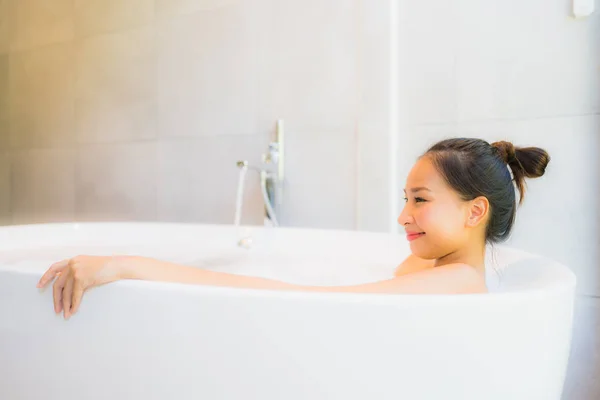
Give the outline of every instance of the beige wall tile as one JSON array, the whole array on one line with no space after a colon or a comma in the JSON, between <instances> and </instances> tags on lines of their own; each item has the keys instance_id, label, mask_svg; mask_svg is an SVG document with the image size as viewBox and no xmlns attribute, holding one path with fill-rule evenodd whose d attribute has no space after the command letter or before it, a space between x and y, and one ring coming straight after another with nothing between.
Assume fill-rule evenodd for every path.
<instances>
[{"instance_id":1,"label":"beige wall tile","mask_svg":"<svg viewBox=\"0 0 600 400\"><path fill-rule=\"evenodd\" d=\"M151 24L154 16L154 0L75 0L75 23L76 33L78 37L114 31L119 31Z\"/></svg>"},{"instance_id":2,"label":"beige wall tile","mask_svg":"<svg viewBox=\"0 0 600 400\"><path fill-rule=\"evenodd\" d=\"M359 61L358 31L359 9L356 1L314 0L300 2L293 0L272 0L259 13L271 17L263 21L261 29L269 32L265 37L267 49L261 57L260 76L261 81L260 102L260 119L269 121L273 118L284 118L290 126L302 131L351 131L355 128L358 117L360 78L358 69Z\"/></svg>"},{"instance_id":3,"label":"beige wall tile","mask_svg":"<svg viewBox=\"0 0 600 400\"><path fill-rule=\"evenodd\" d=\"M71 44L57 44L25 52L10 55L10 65L9 86L11 102L10 113L11 145L18 148L25 147L29 148L34 147L62 146L74 143L74 106L73 83L73 50Z\"/></svg>"},{"instance_id":4,"label":"beige wall tile","mask_svg":"<svg viewBox=\"0 0 600 400\"><path fill-rule=\"evenodd\" d=\"M0 0L0 55L8 52L10 48L10 32L11 10L12 12L10 2L15 0Z\"/></svg>"},{"instance_id":5,"label":"beige wall tile","mask_svg":"<svg viewBox=\"0 0 600 400\"><path fill-rule=\"evenodd\" d=\"M10 158L9 153L0 151L0 225L7 225L12 223L11 200L11 187Z\"/></svg>"},{"instance_id":6,"label":"beige wall tile","mask_svg":"<svg viewBox=\"0 0 600 400\"><path fill-rule=\"evenodd\" d=\"M569 18L569 7L549 6L542 0L533 0L524 4L516 0L496 2L492 5L475 0L425 1L423 2L402 2L400 22L400 62L403 69L400 80L405 82L408 96L407 119L410 124L424 124L477 121L492 119L520 118L594 114L600 112L600 75L597 70L600 60L600 16L597 12L590 17L579 21Z\"/></svg>"},{"instance_id":7,"label":"beige wall tile","mask_svg":"<svg viewBox=\"0 0 600 400\"><path fill-rule=\"evenodd\" d=\"M9 54L0 54L0 113L5 112L8 106L9 98Z\"/></svg>"},{"instance_id":8,"label":"beige wall tile","mask_svg":"<svg viewBox=\"0 0 600 400\"><path fill-rule=\"evenodd\" d=\"M245 7L232 6L194 14L161 22L158 27L158 74L159 134L164 137L173 136L200 136L257 134L256 96L257 92L255 41L250 18Z\"/></svg>"},{"instance_id":9,"label":"beige wall tile","mask_svg":"<svg viewBox=\"0 0 600 400\"><path fill-rule=\"evenodd\" d=\"M4 118L0 117L0 151L5 151L10 148L10 131L9 122L8 118Z\"/></svg>"},{"instance_id":10,"label":"beige wall tile","mask_svg":"<svg viewBox=\"0 0 600 400\"><path fill-rule=\"evenodd\" d=\"M355 229L356 191L356 143L353 137L342 132L324 132L318 135L295 132L287 135L286 166L286 187L284 191L283 222L287 226L308 227L332 229Z\"/></svg>"},{"instance_id":11,"label":"beige wall tile","mask_svg":"<svg viewBox=\"0 0 600 400\"><path fill-rule=\"evenodd\" d=\"M377 125L386 128L389 122L391 109L389 103L392 82L390 78L391 73L390 36L391 23L389 19L390 7L389 3L372 3L360 2L360 16L358 30L358 43L360 54L358 58L360 67L359 71L360 91L360 103L358 119L359 124L372 127Z\"/></svg>"},{"instance_id":12,"label":"beige wall tile","mask_svg":"<svg viewBox=\"0 0 600 400\"><path fill-rule=\"evenodd\" d=\"M10 140L10 135L8 123L9 121L9 75L8 77L9 69L9 54L0 54L0 153L7 150L9 148Z\"/></svg>"},{"instance_id":13,"label":"beige wall tile","mask_svg":"<svg viewBox=\"0 0 600 400\"><path fill-rule=\"evenodd\" d=\"M76 102L75 107L77 131L77 138L79 143L127 141L152 138L156 136L156 61L154 47L154 37L151 28L96 36L77 41L76 49Z\"/></svg>"},{"instance_id":14,"label":"beige wall tile","mask_svg":"<svg viewBox=\"0 0 600 400\"><path fill-rule=\"evenodd\" d=\"M151 221L156 219L156 145L153 141L127 144L88 145L79 149L77 159L76 188L77 203L76 216L78 221Z\"/></svg>"},{"instance_id":15,"label":"beige wall tile","mask_svg":"<svg viewBox=\"0 0 600 400\"><path fill-rule=\"evenodd\" d=\"M11 49L14 51L24 50L45 45L70 41L74 39L73 0L9 0L13 8L11 16Z\"/></svg>"},{"instance_id":16,"label":"beige wall tile","mask_svg":"<svg viewBox=\"0 0 600 400\"><path fill-rule=\"evenodd\" d=\"M247 160L253 165L259 165L261 155L267 149L267 137L253 135L188 138L162 140L159 145L158 190L158 218L162 221L216 223L234 223L235 204L239 174L239 170L236 166L237 160ZM241 224L263 224L263 203L259 183L259 176L255 171L249 171L246 178Z\"/></svg>"},{"instance_id":17,"label":"beige wall tile","mask_svg":"<svg viewBox=\"0 0 600 400\"><path fill-rule=\"evenodd\" d=\"M402 81L407 92L398 94L408 96L406 101L408 123L413 124L436 123L444 123L456 121L457 116L456 61L457 22L458 14L456 0L446 0L444 1L407 1L401 23L398 28L400 36L397 40L403 42L403 52L398 55L402 70L406 75L398 77Z\"/></svg>"},{"instance_id":18,"label":"beige wall tile","mask_svg":"<svg viewBox=\"0 0 600 400\"><path fill-rule=\"evenodd\" d=\"M359 32L360 58L360 103L356 135L357 170L356 213L357 217L356 228L360 230L377 231L389 231L392 223L395 229L395 220L389 217L391 202L393 198L389 184L393 170L389 167L392 155L391 151L390 114L392 110L389 103L392 90L391 72L390 35L391 22L389 17L391 9L391 2L359 2L360 9Z\"/></svg>"},{"instance_id":19,"label":"beige wall tile","mask_svg":"<svg viewBox=\"0 0 600 400\"><path fill-rule=\"evenodd\" d=\"M155 0L156 8L156 15L161 18L192 13L200 11L205 11L237 4L244 2L246 0Z\"/></svg>"},{"instance_id":20,"label":"beige wall tile","mask_svg":"<svg viewBox=\"0 0 600 400\"><path fill-rule=\"evenodd\" d=\"M597 70L600 63L600 13L595 13L584 20L569 19L569 9L556 4L550 7L544 0L533 0L525 3L515 0L496 2L490 7L477 0L456 0L460 11L458 22L459 32L456 61L458 97L457 104L460 121L471 121L492 118L519 118L590 114L600 112L600 75Z\"/></svg>"},{"instance_id":21,"label":"beige wall tile","mask_svg":"<svg viewBox=\"0 0 600 400\"><path fill-rule=\"evenodd\" d=\"M18 224L53 222L64 222L73 221L75 206L74 176L75 154L73 150L51 149L20 150L12 154L11 204L13 215L13 223Z\"/></svg>"}]
</instances>

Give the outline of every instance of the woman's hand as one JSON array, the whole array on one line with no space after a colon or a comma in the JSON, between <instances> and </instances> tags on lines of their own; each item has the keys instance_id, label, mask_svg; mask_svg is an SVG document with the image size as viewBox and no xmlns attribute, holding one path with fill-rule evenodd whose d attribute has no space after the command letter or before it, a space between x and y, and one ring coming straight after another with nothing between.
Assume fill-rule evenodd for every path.
<instances>
[{"instance_id":1,"label":"woman's hand","mask_svg":"<svg viewBox=\"0 0 600 400\"><path fill-rule=\"evenodd\" d=\"M61 261L52 265L41 278L36 287L41 288L46 286L56 278L53 285L53 291L54 309L57 314L63 311L65 320L71 317L78 309L84 292L89 288L118 280L119 276L117 266L115 261L115 257L105 256L78 256L73 258Z\"/></svg>"}]
</instances>

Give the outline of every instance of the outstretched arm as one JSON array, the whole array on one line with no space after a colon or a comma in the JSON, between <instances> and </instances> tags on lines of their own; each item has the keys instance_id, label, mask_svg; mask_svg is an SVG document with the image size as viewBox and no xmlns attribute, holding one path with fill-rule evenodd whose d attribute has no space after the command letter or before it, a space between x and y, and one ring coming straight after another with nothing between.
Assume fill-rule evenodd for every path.
<instances>
[{"instance_id":1,"label":"outstretched arm","mask_svg":"<svg viewBox=\"0 0 600 400\"><path fill-rule=\"evenodd\" d=\"M142 257L132 257L124 260L121 268L122 274L120 279L135 279L152 281L173 282L217 286L222 286L274 290L325 292L384 293L459 293L465 290L462 284L466 278L478 275L473 268L462 264L455 264L446 268L437 268L426 271L422 270L402 276L375 282L362 284L341 286L320 286L298 285L275 280L200 269Z\"/></svg>"},{"instance_id":2,"label":"outstretched arm","mask_svg":"<svg viewBox=\"0 0 600 400\"><path fill-rule=\"evenodd\" d=\"M130 279L179 283L272 290L351 293L441 294L479 293L485 290L485 286L476 270L464 264L456 264L424 270L382 281L355 285L339 286L318 286L298 285L275 280L206 270L145 257L131 256L111 257L89 256L79 256L52 265L39 281L38 287L45 287L56 278L53 287L55 312L59 313L63 311L66 319L77 312L84 292L89 288L123 279Z\"/></svg>"}]
</instances>

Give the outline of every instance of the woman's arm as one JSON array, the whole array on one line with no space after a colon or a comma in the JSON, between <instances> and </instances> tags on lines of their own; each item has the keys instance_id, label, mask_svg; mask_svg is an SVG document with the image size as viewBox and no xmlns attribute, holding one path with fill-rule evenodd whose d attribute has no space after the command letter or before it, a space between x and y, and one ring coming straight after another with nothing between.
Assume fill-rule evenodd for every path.
<instances>
[{"instance_id":1,"label":"woman's arm","mask_svg":"<svg viewBox=\"0 0 600 400\"><path fill-rule=\"evenodd\" d=\"M233 274L200 269L142 257L131 257L122 261L121 272L121 279L137 279L141 280L184 283L217 286L222 286L274 290L325 292L382 293L458 293L469 292L473 290L469 286L473 277L480 278L475 269L463 264L458 264L427 270L423 270L386 280L363 284L340 286L320 286L298 285L270 279Z\"/></svg>"},{"instance_id":2,"label":"woman's arm","mask_svg":"<svg viewBox=\"0 0 600 400\"><path fill-rule=\"evenodd\" d=\"M485 284L476 269L464 264L456 264L423 270L386 280L364 284L340 286L320 286L298 285L275 280L206 270L144 257L130 256L114 257L81 256L62 261L51 266L38 283L38 287L44 287L57 277L53 286L55 313L63 311L67 319L78 310L83 294L88 288L123 279L130 279L216 286L222 286L269 290L352 293L442 294L480 293L485 291Z\"/></svg>"}]
</instances>

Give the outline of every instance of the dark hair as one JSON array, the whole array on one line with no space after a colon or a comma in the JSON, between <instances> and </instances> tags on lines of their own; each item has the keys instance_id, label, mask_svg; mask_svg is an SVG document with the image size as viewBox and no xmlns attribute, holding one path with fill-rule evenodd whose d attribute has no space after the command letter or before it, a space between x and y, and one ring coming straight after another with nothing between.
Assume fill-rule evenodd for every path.
<instances>
[{"instance_id":1,"label":"dark hair","mask_svg":"<svg viewBox=\"0 0 600 400\"><path fill-rule=\"evenodd\" d=\"M453 138L438 142L426 151L424 155L429 157L448 184L461 195L466 202L480 196L486 197L490 205L490 213L486 233L486 241L492 243L503 241L507 239L513 226L516 214L516 207L515 184L520 193L519 204L522 203L525 192L525 178L534 178L542 176L551 158L546 151L537 147L515 147L512 143L505 141L495 142L491 144L481 139L465 138Z\"/></svg>"}]
</instances>

